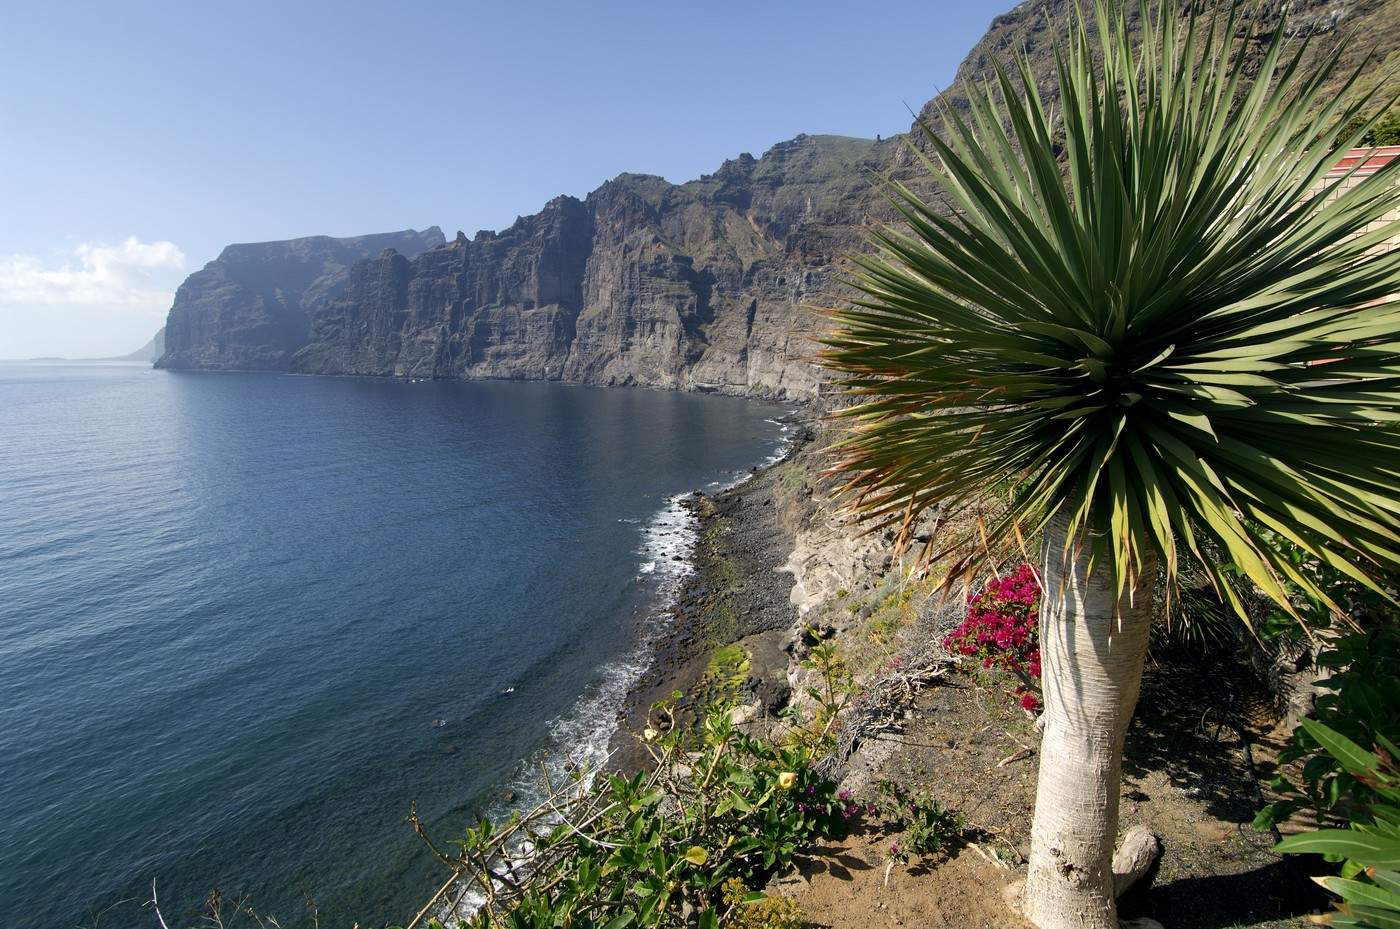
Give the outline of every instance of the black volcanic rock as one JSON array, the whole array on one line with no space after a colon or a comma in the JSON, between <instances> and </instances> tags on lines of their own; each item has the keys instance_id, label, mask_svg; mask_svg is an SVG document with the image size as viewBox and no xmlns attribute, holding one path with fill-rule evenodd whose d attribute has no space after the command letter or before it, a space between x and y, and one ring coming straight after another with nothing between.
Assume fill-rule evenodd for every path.
<instances>
[{"instance_id":1,"label":"black volcanic rock","mask_svg":"<svg viewBox=\"0 0 1400 929\"><path fill-rule=\"evenodd\" d=\"M179 369L286 370L293 354L307 343L311 317L323 306L343 293L349 280L349 266L389 246L412 256L444 241L441 229L433 227L421 232L414 230L349 238L318 236L275 242L228 245L216 260L188 277L178 290L165 328L165 352L156 363L156 367Z\"/></svg>"}]
</instances>

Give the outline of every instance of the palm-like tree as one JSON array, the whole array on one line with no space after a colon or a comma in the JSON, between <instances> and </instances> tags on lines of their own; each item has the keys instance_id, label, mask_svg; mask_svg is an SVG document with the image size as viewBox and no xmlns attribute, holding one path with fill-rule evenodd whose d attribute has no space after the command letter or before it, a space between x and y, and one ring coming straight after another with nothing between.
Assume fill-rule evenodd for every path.
<instances>
[{"instance_id":1,"label":"palm-like tree","mask_svg":"<svg viewBox=\"0 0 1400 929\"><path fill-rule=\"evenodd\" d=\"M1234 9L1180 23L1173 9L1143 12L1136 47L1123 13L1098 0L1090 17L1076 16L1056 57L1059 104L1049 113L1023 56L1017 80L998 67L991 83L968 88L968 112L944 111L944 138L927 130L928 168L954 209L945 214L892 180L887 189L908 226L877 231L878 254L857 259L859 298L837 313L823 358L855 403L842 411L850 431L837 445L847 500L867 520L906 528L928 507L956 508L1012 477L1016 488L1004 519L946 545L953 576L966 575L986 546L1042 534L1042 638L1046 718L1024 912L1043 929L1117 926L1110 865L1116 829L1122 743L1138 694L1158 569L1171 588L1182 560L1196 559L1226 599L1235 597L1223 560L1287 609L1286 581L1325 602L1328 594L1279 553L1279 540L1375 589L1400 563L1400 251L1383 251L1400 223L1383 221L1400 203L1400 160L1354 186L1328 175L1343 153L1331 149L1336 129L1373 104L1368 95L1344 106L1356 74L1324 99L1339 52L1308 69L1306 44L1285 56L1281 23L1260 60L1246 55Z\"/></svg>"}]
</instances>

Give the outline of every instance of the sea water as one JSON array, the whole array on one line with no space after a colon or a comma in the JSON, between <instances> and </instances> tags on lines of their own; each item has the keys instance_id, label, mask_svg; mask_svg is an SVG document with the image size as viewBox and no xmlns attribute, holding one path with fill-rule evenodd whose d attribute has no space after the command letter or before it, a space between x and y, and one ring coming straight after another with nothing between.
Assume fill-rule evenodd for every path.
<instances>
[{"instance_id":1,"label":"sea water","mask_svg":"<svg viewBox=\"0 0 1400 929\"><path fill-rule=\"evenodd\" d=\"M445 876L404 821L412 803L441 840L523 788L523 761L542 753L599 763L626 688L645 667L647 639L666 621L665 599L685 572L693 531L677 496L731 480L783 449L779 407L718 396L531 383L466 383L159 372L140 365L0 364L0 927L147 926L153 882L168 920L186 923L214 888L294 924L313 898L325 927L407 920Z\"/></svg>"}]
</instances>

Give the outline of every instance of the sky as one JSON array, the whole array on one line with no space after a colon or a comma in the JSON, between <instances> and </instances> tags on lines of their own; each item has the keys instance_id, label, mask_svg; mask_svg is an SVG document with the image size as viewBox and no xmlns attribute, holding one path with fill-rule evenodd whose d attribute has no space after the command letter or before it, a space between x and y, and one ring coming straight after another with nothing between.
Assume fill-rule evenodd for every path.
<instances>
[{"instance_id":1,"label":"sky","mask_svg":"<svg viewBox=\"0 0 1400 929\"><path fill-rule=\"evenodd\" d=\"M230 244L320 234L341 236L440 225L447 234L502 228L561 193L581 196L622 171L653 173L679 183L712 171L726 158L762 151L801 132L872 137L906 131L914 111L950 82L965 53L1012 0L888 0L880 4L805 2L425 2L43 3L0 1L0 358L104 356L138 350L162 324L178 283Z\"/></svg>"}]
</instances>

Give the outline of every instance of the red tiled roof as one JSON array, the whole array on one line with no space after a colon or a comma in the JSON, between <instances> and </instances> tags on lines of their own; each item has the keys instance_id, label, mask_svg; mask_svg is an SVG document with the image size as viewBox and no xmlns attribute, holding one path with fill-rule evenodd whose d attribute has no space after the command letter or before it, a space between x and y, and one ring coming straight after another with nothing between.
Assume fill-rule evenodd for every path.
<instances>
[{"instance_id":1,"label":"red tiled roof","mask_svg":"<svg viewBox=\"0 0 1400 929\"><path fill-rule=\"evenodd\" d=\"M1358 148L1349 150L1339 163L1328 173L1328 177L1335 177L1346 173L1359 163L1362 163L1354 176L1359 178L1375 173L1378 169L1400 155L1400 145L1394 145L1371 148Z\"/></svg>"}]
</instances>

